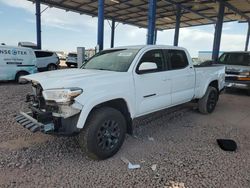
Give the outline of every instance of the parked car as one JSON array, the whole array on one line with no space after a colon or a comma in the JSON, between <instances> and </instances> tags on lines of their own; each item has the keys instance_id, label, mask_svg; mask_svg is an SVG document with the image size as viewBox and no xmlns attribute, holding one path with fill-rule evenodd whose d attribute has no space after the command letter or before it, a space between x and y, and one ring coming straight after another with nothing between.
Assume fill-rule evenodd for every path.
<instances>
[{"instance_id":1,"label":"parked car","mask_svg":"<svg viewBox=\"0 0 250 188\"><path fill-rule=\"evenodd\" d=\"M49 72L26 76L24 78L32 82L32 85L35 91L33 95L27 95L27 100L31 103L30 108L30 112L22 113L16 117L16 121L23 126L33 132L39 131L50 134L61 134L65 135L78 134L80 146L85 150L90 157L97 159L104 159L113 156L120 148L124 140L126 133L132 133L132 123L134 119L150 113L194 100L198 102L198 107L200 112L206 114L213 112L219 98L219 93L224 87L225 67L220 65L208 67L194 67L190 56L186 49L178 47L152 45L147 46L135 46L114 48L102 51L89 60L86 64L79 69L68 69Z\"/></svg>"},{"instance_id":2,"label":"parked car","mask_svg":"<svg viewBox=\"0 0 250 188\"><path fill-rule=\"evenodd\" d=\"M0 80L3 81L7 81L14 80L18 82L19 83L25 83L25 81L20 77L22 76L34 73L38 72L37 71L36 62L36 58L34 53L32 49L23 47L17 47L4 45L0 45Z\"/></svg>"},{"instance_id":3,"label":"parked car","mask_svg":"<svg viewBox=\"0 0 250 188\"><path fill-rule=\"evenodd\" d=\"M36 50L34 51L37 59L37 65L38 71L49 71L58 69L59 64L60 62L59 58L55 52L45 51L40 50Z\"/></svg>"},{"instance_id":4,"label":"parked car","mask_svg":"<svg viewBox=\"0 0 250 188\"><path fill-rule=\"evenodd\" d=\"M66 63L67 67L71 67L72 66L77 67L77 54L75 53L69 53L67 57L66 58Z\"/></svg>"},{"instance_id":5,"label":"parked car","mask_svg":"<svg viewBox=\"0 0 250 188\"><path fill-rule=\"evenodd\" d=\"M226 87L229 87L243 89L247 90L250 96L250 52L225 52L220 56L219 61L218 63L226 66L226 78L225 76Z\"/></svg>"}]
</instances>

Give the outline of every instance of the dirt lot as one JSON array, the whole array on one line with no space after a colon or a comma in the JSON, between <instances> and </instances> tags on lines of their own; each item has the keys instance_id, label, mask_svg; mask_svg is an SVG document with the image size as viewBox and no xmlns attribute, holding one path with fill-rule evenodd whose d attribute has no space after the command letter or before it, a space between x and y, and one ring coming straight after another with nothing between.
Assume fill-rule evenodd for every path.
<instances>
[{"instance_id":1,"label":"dirt lot","mask_svg":"<svg viewBox=\"0 0 250 188\"><path fill-rule=\"evenodd\" d=\"M182 110L171 112L163 111L135 122L135 136L128 136L120 151L113 157L104 161L93 161L87 158L76 143L74 138L56 137L39 133L33 134L15 123L13 117L23 106L26 93L30 91L30 85L17 85L13 83L0 83L0 187L125 187L250 187L250 97L237 92L222 95L214 113L210 115L201 115L190 105L183 106ZM224 152L216 144L216 138L231 138L238 142L238 152ZM140 164L142 168L130 171L120 157L125 157L134 164ZM152 165L157 168L152 171Z\"/></svg>"}]
</instances>

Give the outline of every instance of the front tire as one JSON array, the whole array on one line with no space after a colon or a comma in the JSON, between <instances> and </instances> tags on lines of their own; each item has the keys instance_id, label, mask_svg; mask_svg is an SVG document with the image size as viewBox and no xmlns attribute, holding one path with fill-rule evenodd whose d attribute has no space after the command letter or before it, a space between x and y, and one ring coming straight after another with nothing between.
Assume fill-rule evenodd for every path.
<instances>
[{"instance_id":1,"label":"front tire","mask_svg":"<svg viewBox=\"0 0 250 188\"><path fill-rule=\"evenodd\" d=\"M89 157L93 159L100 160L108 158L114 155L119 150L123 143L125 138L126 130L126 122L124 117L121 112L113 108L107 107L103 107L93 111L90 115L83 130L79 135L79 142L80 146L86 153Z\"/></svg>"},{"instance_id":2,"label":"front tire","mask_svg":"<svg viewBox=\"0 0 250 188\"><path fill-rule=\"evenodd\" d=\"M201 113L205 114L212 113L214 110L216 106L218 99L219 95L218 94L218 90L215 88L211 86L210 85L207 89L207 90L204 96L200 99L199 98L198 104L198 108Z\"/></svg>"}]
</instances>

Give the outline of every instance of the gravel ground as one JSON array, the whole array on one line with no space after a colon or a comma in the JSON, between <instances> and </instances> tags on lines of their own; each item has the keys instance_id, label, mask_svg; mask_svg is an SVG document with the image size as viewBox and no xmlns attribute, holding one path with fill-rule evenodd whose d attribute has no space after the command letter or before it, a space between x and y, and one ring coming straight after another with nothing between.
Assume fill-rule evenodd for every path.
<instances>
[{"instance_id":1,"label":"gravel ground","mask_svg":"<svg viewBox=\"0 0 250 188\"><path fill-rule=\"evenodd\" d=\"M222 95L214 113L210 115L200 115L191 104L182 106L181 110L163 111L135 121L135 136L127 136L126 140L119 152L112 158L102 161L94 161L87 158L77 144L74 137L56 137L39 133L33 134L15 123L13 117L23 106L26 93L30 91L30 85L17 85L13 83L0 83L0 181L0 187L117 187L241 187L250 187L250 130L249 126L250 118L250 98L244 94L232 93ZM221 150L216 143L216 138L233 138L238 144L238 151L229 153ZM122 156L134 164L140 164L141 168L132 170L128 169L126 164L121 160Z\"/></svg>"}]
</instances>

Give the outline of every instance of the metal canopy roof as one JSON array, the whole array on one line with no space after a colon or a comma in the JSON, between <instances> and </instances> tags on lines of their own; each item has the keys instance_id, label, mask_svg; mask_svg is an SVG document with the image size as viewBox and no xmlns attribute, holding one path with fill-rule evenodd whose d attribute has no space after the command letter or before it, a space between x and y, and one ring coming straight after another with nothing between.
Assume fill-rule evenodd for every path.
<instances>
[{"instance_id":1,"label":"metal canopy roof","mask_svg":"<svg viewBox=\"0 0 250 188\"><path fill-rule=\"evenodd\" d=\"M185 27L202 25L211 24L215 23L217 16L219 7L218 0L157 0L156 28L160 30L170 29L175 28L177 5L181 7L182 12L181 21L181 27ZM105 6L104 11L105 19L114 19L119 22L136 26L146 28L148 23L148 0L105 0ZM41 0L41 3L49 6L58 8L63 9L67 11L71 11L92 16L97 16L98 10L98 0ZM230 0L225 2L226 7L225 11L224 22L237 21L243 21L250 20L250 0ZM35 2L35 0L27 0L30 1Z\"/></svg>"}]
</instances>

